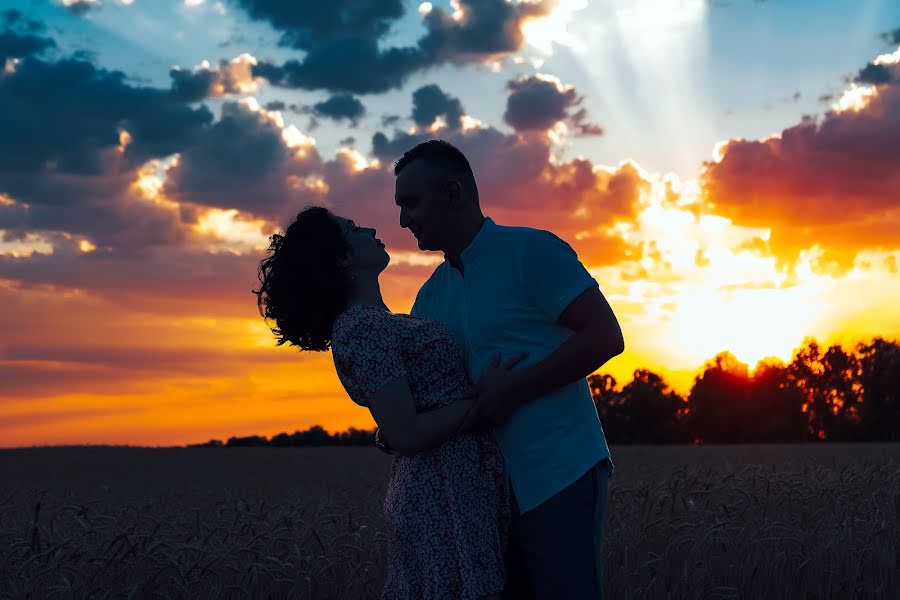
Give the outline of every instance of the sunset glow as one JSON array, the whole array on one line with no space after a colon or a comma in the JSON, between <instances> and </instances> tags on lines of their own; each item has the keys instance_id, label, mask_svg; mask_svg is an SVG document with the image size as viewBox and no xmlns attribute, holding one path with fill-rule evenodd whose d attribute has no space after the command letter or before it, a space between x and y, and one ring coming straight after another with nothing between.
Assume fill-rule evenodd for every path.
<instances>
[{"instance_id":1,"label":"sunset glow","mask_svg":"<svg viewBox=\"0 0 900 600\"><path fill-rule=\"evenodd\" d=\"M763 358L789 360L807 338L853 347L876 336L900 339L900 154L900 7L893 3L824 3L811 25L805 8L788 3L639 0L533 2L510 0L495 4L462 1L384 3L370 15L352 3L281 13L266 3L160 2L83 2L17 3L15 11L0 12L0 379L0 446L73 443L183 444L240 435L270 435L320 424L333 431L373 425L368 411L351 403L335 375L330 355L280 347L256 307L257 266L271 240L304 206L321 205L376 230L392 259L380 281L385 300L394 312L409 312L419 288L444 256L419 250L412 234L399 226L392 167L404 150L432 136L462 148L474 168L483 212L499 223L549 229L571 244L611 304L623 329L627 351L600 369L625 385L640 367L657 373L679 393L687 393L706 361L727 350L751 369Z\"/></svg>"}]
</instances>

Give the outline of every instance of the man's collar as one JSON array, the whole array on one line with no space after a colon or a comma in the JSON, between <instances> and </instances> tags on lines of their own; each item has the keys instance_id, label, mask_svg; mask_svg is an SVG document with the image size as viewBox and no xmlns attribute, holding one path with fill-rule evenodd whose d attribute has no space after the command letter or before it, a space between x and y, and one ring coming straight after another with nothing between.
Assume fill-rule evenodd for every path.
<instances>
[{"instance_id":1,"label":"man's collar","mask_svg":"<svg viewBox=\"0 0 900 600\"><path fill-rule=\"evenodd\" d=\"M497 227L495 223L490 217L486 217L483 222L481 227L476 235L464 249L460 253L460 259L464 265L475 258L484 250L487 245L487 241ZM449 262L445 255L445 262Z\"/></svg>"}]
</instances>

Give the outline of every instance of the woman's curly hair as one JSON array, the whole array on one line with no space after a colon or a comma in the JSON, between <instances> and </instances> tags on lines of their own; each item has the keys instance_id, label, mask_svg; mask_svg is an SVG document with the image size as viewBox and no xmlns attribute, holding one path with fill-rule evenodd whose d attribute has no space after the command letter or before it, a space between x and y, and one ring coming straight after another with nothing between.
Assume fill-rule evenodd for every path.
<instances>
[{"instance_id":1,"label":"woman's curly hair","mask_svg":"<svg viewBox=\"0 0 900 600\"><path fill-rule=\"evenodd\" d=\"M254 291L261 316L275 322L275 327L270 326L279 346L289 342L303 350L323 351L329 349L332 328L336 317L346 309L351 287L349 273L342 263L348 255L350 248L333 214L324 207L312 206L302 210L282 234L272 234L266 257L260 262L258 277L262 287Z\"/></svg>"}]
</instances>

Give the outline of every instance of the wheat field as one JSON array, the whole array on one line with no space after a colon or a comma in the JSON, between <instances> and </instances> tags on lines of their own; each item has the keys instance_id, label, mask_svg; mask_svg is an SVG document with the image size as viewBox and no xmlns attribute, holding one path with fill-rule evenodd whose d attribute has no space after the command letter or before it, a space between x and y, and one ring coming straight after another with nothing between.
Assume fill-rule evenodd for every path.
<instances>
[{"instance_id":1,"label":"wheat field","mask_svg":"<svg viewBox=\"0 0 900 600\"><path fill-rule=\"evenodd\" d=\"M370 448L87 448L0 449L0 598L376 598L383 578L385 553L381 503L391 459ZM900 598L900 444L613 447L616 472L611 482L605 541L605 589L609 598Z\"/></svg>"}]
</instances>

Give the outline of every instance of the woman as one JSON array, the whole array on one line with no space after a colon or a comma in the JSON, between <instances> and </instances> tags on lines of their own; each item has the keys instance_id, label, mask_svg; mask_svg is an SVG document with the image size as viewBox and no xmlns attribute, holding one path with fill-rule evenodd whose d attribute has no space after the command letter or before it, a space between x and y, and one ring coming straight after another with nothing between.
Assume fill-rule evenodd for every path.
<instances>
[{"instance_id":1,"label":"woman","mask_svg":"<svg viewBox=\"0 0 900 600\"><path fill-rule=\"evenodd\" d=\"M278 344L291 343L305 350L331 350L338 375L352 401L368 408L382 432L399 454L394 459L384 504L388 542L387 576L381 596L385 599L469 599L498 598L504 583L503 558L510 515L501 456L492 433L469 429L476 414L473 398L463 397L469 385L462 351L447 328L436 322L390 312L381 295L378 278L390 260L374 229L364 228L319 206L302 210L283 235L272 235L268 256L260 263L258 301L261 315L274 321ZM510 369L520 358L490 369Z\"/></svg>"}]
</instances>

